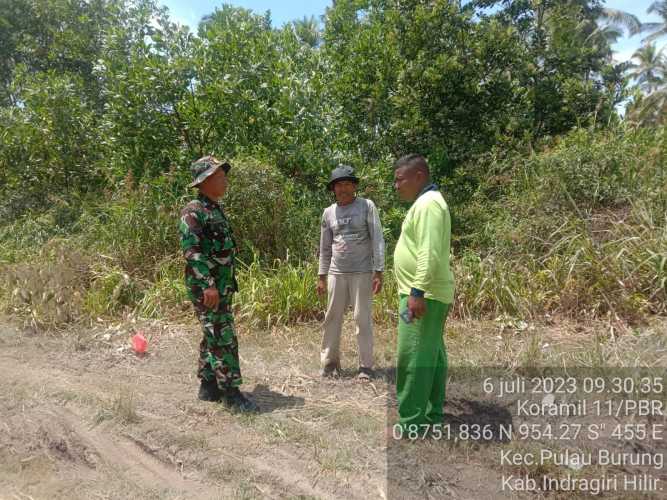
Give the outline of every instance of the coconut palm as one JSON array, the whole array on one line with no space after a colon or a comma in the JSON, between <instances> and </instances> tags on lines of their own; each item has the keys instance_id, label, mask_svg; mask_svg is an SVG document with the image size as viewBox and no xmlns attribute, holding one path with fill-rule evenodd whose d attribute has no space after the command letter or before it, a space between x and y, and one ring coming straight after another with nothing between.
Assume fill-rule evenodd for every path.
<instances>
[{"instance_id":1,"label":"coconut palm","mask_svg":"<svg viewBox=\"0 0 667 500\"><path fill-rule=\"evenodd\" d=\"M623 31L617 27L608 24L600 25L596 25L592 32L586 36L585 43L590 46L597 46L600 51L605 54L608 61L613 60L613 54L612 45L616 43L623 35Z\"/></svg>"},{"instance_id":2,"label":"coconut palm","mask_svg":"<svg viewBox=\"0 0 667 500\"><path fill-rule=\"evenodd\" d=\"M625 28L627 29L630 35L638 34L642 28L642 24L636 16L627 12L616 9L607 8L603 8L598 18L598 23L602 26L609 26L618 30Z\"/></svg>"},{"instance_id":3,"label":"coconut palm","mask_svg":"<svg viewBox=\"0 0 667 500\"><path fill-rule=\"evenodd\" d=\"M632 57L638 63L633 63L628 74L629 77L635 80L637 86L648 94L650 94L659 88L664 82L664 67L665 63L663 54L663 50L657 50L655 44L650 44L642 47L636 50Z\"/></svg>"},{"instance_id":4,"label":"coconut palm","mask_svg":"<svg viewBox=\"0 0 667 500\"><path fill-rule=\"evenodd\" d=\"M641 125L664 125L667 121L667 59L663 54L663 50L658 51L653 43L636 51L633 57L640 63L633 65L633 71L628 75L637 81L634 100L628 108L628 119Z\"/></svg>"},{"instance_id":5,"label":"coconut palm","mask_svg":"<svg viewBox=\"0 0 667 500\"><path fill-rule=\"evenodd\" d=\"M639 32L641 28L641 23L637 17L627 12L615 9L603 8L599 14L595 21L583 21L587 25L580 28L583 33L588 33L585 40L587 44L595 45L606 54L608 61L613 60L613 51L611 47L624 35L624 29L627 29L629 35L633 35Z\"/></svg>"},{"instance_id":6,"label":"coconut palm","mask_svg":"<svg viewBox=\"0 0 667 500\"><path fill-rule=\"evenodd\" d=\"M663 125L667 124L667 88L664 87L649 95L643 95L641 91L637 90L633 100L627 109L627 118L632 122L645 126L650 126Z\"/></svg>"},{"instance_id":7,"label":"coconut palm","mask_svg":"<svg viewBox=\"0 0 667 500\"><path fill-rule=\"evenodd\" d=\"M667 0L657 0L649 6L647 13L652 14L656 14L663 19L659 22L643 23L641 29L642 32L653 32L649 36L644 39L644 42L650 43L661 37L667 35Z\"/></svg>"}]
</instances>

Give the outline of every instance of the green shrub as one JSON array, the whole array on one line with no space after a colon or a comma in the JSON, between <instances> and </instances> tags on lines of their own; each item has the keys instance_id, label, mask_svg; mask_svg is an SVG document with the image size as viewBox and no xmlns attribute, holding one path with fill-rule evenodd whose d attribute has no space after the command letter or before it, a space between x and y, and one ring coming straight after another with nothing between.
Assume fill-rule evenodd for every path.
<instances>
[{"instance_id":1,"label":"green shrub","mask_svg":"<svg viewBox=\"0 0 667 500\"><path fill-rule=\"evenodd\" d=\"M579 130L548 145L544 151L524 154L508 152L488 154L441 185L453 217L453 263L458 292L452 315L465 318L494 317L538 318L546 314L584 318L612 316L638 322L649 315L667 313L667 176L663 173L667 155L664 131L618 129L598 132ZM0 301L4 310L25 318L35 325L52 328L89 316L111 316L131 311L144 317L163 318L182 313L187 303L177 229L180 210L194 193L185 192L183 174L174 170L139 186L128 176L120 190L94 201L53 199L49 209L0 225ZM280 173L277 169L247 158L234 162L228 196L222 200L242 250L238 271L240 290L235 302L240 319L258 327L322 319L326 301L316 295L317 264L315 259L321 212L333 199L320 184L308 188ZM379 207L388 244L384 290L375 298L374 319L388 324L396 320L397 295L390 258L406 209L394 198L388 164L361 165L360 195L373 199Z\"/></svg>"},{"instance_id":2,"label":"green shrub","mask_svg":"<svg viewBox=\"0 0 667 500\"><path fill-rule=\"evenodd\" d=\"M144 293L139 283L123 270L116 268L103 268L93 272L93 278L90 286L86 291L84 298L84 309L91 317L108 316L125 311L134 309L136 305L142 298Z\"/></svg>"},{"instance_id":3,"label":"green shrub","mask_svg":"<svg viewBox=\"0 0 667 500\"><path fill-rule=\"evenodd\" d=\"M233 167L230 173L230 186L222 201L225 211L229 217L241 251L241 258L248 261L252 260L256 252L264 263L270 263L275 259L306 259L314 255L319 237L319 218L323 207L318 207L320 199L317 192L313 193L300 191L299 186L287 178L275 167L249 159L240 159L233 162Z\"/></svg>"},{"instance_id":4,"label":"green shrub","mask_svg":"<svg viewBox=\"0 0 667 500\"><path fill-rule=\"evenodd\" d=\"M120 269L146 279L153 279L157 263L174 253L178 248L178 236L179 200L169 196L165 197L165 193L156 186L146 185L134 190L120 192L108 202L91 205L86 207L77 223L77 229L80 233L76 244L110 258Z\"/></svg>"},{"instance_id":5,"label":"green shrub","mask_svg":"<svg viewBox=\"0 0 667 500\"><path fill-rule=\"evenodd\" d=\"M137 304L137 311L141 317L160 319L182 313L184 304L189 313L190 308L183 276L184 263L180 255L174 255L167 258L157 266L156 276L154 280L143 293Z\"/></svg>"},{"instance_id":6,"label":"green shrub","mask_svg":"<svg viewBox=\"0 0 667 500\"><path fill-rule=\"evenodd\" d=\"M277 324L285 324L322 318L324 307L323 300L316 294L317 267L315 263L292 262L288 260L282 261L276 260L271 268L263 268L257 255L250 264L240 263L238 277L240 288L235 300L240 319L247 321L252 325L262 328Z\"/></svg>"}]
</instances>

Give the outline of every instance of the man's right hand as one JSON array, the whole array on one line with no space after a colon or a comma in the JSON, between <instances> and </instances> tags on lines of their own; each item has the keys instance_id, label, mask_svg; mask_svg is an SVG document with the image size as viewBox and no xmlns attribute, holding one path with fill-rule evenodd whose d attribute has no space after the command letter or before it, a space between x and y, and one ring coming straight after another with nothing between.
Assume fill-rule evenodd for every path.
<instances>
[{"instance_id":1,"label":"man's right hand","mask_svg":"<svg viewBox=\"0 0 667 500\"><path fill-rule=\"evenodd\" d=\"M204 306L210 309L216 309L218 306L220 298L217 288L213 287L209 287L203 291L203 302Z\"/></svg>"},{"instance_id":2,"label":"man's right hand","mask_svg":"<svg viewBox=\"0 0 667 500\"><path fill-rule=\"evenodd\" d=\"M327 277L325 276L320 276L318 277L317 288L317 294L320 295L324 295L327 291Z\"/></svg>"}]
</instances>

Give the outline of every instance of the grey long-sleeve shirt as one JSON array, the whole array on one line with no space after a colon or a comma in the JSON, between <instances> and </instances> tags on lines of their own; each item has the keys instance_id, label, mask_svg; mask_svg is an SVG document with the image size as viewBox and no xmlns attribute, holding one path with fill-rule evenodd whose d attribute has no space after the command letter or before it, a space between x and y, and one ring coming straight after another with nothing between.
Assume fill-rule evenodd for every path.
<instances>
[{"instance_id":1,"label":"grey long-sleeve shirt","mask_svg":"<svg viewBox=\"0 0 667 500\"><path fill-rule=\"evenodd\" d=\"M325 209L322 216L319 255L319 275L379 271L384 271L384 239L377 209L372 201L357 197L353 202L345 206L339 206L336 202Z\"/></svg>"}]
</instances>

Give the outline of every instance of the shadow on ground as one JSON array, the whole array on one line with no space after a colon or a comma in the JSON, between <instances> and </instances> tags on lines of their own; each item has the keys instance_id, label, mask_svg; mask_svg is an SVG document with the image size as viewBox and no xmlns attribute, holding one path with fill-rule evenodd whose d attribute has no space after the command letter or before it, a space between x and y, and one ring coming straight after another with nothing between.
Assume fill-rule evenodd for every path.
<instances>
[{"instance_id":1,"label":"shadow on ground","mask_svg":"<svg viewBox=\"0 0 667 500\"><path fill-rule=\"evenodd\" d=\"M511 425L513 421L511 413L504 407L494 402L480 401L458 398L451 398L445 403L444 422L450 424L453 434L458 436L461 426L470 430L472 425L481 428L488 426L492 433L492 439L488 440L479 440L478 444L488 444L488 442L505 442L509 440L504 434L500 432L500 427L507 428Z\"/></svg>"},{"instance_id":2,"label":"shadow on ground","mask_svg":"<svg viewBox=\"0 0 667 500\"><path fill-rule=\"evenodd\" d=\"M305 399L303 397L287 396L278 392L270 390L267 385L259 384L253 390L250 394L255 401L259 404L262 413L268 413L276 410L303 407L305 403Z\"/></svg>"}]
</instances>

